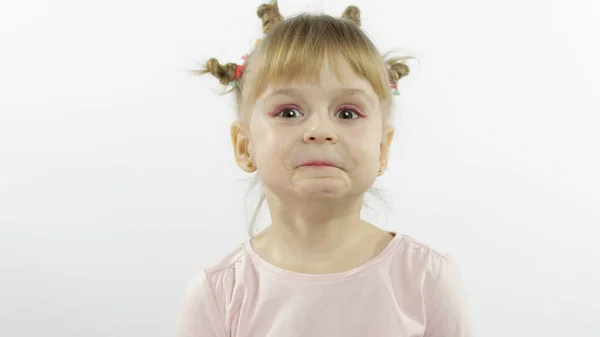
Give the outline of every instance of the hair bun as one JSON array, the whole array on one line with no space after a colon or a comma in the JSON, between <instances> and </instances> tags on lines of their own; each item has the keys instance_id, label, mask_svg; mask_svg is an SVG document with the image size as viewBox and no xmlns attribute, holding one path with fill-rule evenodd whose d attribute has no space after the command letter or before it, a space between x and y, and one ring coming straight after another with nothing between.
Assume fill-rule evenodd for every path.
<instances>
[{"instance_id":1,"label":"hair bun","mask_svg":"<svg viewBox=\"0 0 600 337\"><path fill-rule=\"evenodd\" d=\"M396 63L395 63L390 66L390 70L392 74L393 80L395 82L400 79L406 76L410 73L410 69L409 68L406 64L400 62Z\"/></svg>"},{"instance_id":2,"label":"hair bun","mask_svg":"<svg viewBox=\"0 0 600 337\"><path fill-rule=\"evenodd\" d=\"M360 11L358 7L351 5L346 8L341 17L349 20L353 22L357 25L359 26L361 25L360 16Z\"/></svg>"},{"instance_id":3,"label":"hair bun","mask_svg":"<svg viewBox=\"0 0 600 337\"><path fill-rule=\"evenodd\" d=\"M397 84L398 80L406 76L410 73L410 69L406 62L407 60L412 59L417 59L412 56L403 56L389 57L391 53L387 53L389 54L384 55L384 61L387 66L389 79L391 84Z\"/></svg>"},{"instance_id":4,"label":"hair bun","mask_svg":"<svg viewBox=\"0 0 600 337\"><path fill-rule=\"evenodd\" d=\"M277 1L272 1L271 3L265 4L260 5L257 10L257 15L262 21L263 29L263 33L266 33L276 25L283 21L283 16L280 14L278 6Z\"/></svg>"},{"instance_id":5,"label":"hair bun","mask_svg":"<svg viewBox=\"0 0 600 337\"><path fill-rule=\"evenodd\" d=\"M217 59L211 57L206 63L205 68L201 73L209 73L218 79L221 84L226 85L233 81L236 77L237 64L233 63L228 63L224 65L220 64Z\"/></svg>"}]
</instances>

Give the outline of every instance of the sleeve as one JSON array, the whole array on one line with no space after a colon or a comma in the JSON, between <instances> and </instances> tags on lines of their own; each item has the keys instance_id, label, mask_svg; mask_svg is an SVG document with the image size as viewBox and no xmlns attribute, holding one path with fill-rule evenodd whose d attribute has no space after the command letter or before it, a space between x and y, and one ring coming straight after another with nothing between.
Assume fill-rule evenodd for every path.
<instances>
[{"instance_id":1,"label":"sleeve","mask_svg":"<svg viewBox=\"0 0 600 337\"><path fill-rule=\"evenodd\" d=\"M227 337L219 315L218 313L213 291L211 289L206 272L202 270L196 273L189 282L185 291L177 319L175 337Z\"/></svg>"},{"instance_id":2,"label":"sleeve","mask_svg":"<svg viewBox=\"0 0 600 337\"><path fill-rule=\"evenodd\" d=\"M432 264L432 268L428 286L424 291L428 292L425 305L426 317L426 327L423 337L473 337L474 335L469 313L467 299L460 273L454 260L450 255L439 255Z\"/></svg>"}]
</instances>

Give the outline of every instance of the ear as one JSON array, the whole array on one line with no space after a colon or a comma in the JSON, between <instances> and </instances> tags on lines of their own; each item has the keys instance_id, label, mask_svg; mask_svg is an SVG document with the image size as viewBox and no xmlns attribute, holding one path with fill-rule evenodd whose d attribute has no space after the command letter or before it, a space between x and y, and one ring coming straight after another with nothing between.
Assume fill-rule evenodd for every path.
<instances>
[{"instance_id":1,"label":"ear","mask_svg":"<svg viewBox=\"0 0 600 337\"><path fill-rule=\"evenodd\" d=\"M242 122L238 120L233 122L231 126L231 138L234 150L234 155L236 162L240 168L246 172L250 173L256 171L256 164L252 160L252 151L249 136L248 138L247 133L243 127Z\"/></svg>"},{"instance_id":2,"label":"ear","mask_svg":"<svg viewBox=\"0 0 600 337\"><path fill-rule=\"evenodd\" d=\"M390 125L386 125L383 129L382 138L380 146L380 151L379 166L382 170L378 175L382 175L388 165L388 161L390 149L395 132L394 128Z\"/></svg>"}]
</instances>

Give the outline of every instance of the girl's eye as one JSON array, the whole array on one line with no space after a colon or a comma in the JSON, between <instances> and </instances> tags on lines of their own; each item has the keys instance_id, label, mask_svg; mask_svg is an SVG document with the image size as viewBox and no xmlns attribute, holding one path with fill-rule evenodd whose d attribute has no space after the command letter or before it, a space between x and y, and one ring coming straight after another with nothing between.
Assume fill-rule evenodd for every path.
<instances>
[{"instance_id":1,"label":"girl's eye","mask_svg":"<svg viewBox=\"0 0 600 337\"><path fill-rule=\"evenodd\" d=\"M283 107L275 116L281 118L290 119L304 116L297 108L293 107ZM351 108L343 108L334 115L338 118L343 119L354 119L362 117L357 111Z\"/></svg>"},{"instance_id":2,"label":"girl's eye","mask_svg":"<svg viewBox=\"0 0 600 337\"><path fill-rule=\"evenodd\" d=\"M359 118L360 116L357 112L353 110L348 108L344 108L337 113L338 117L342 119L352 119Z\"/></svg>"},{"instance_id":3,"label":"girl's eye","mask_svg":"<svg viewBox=\"0 0 600 337\"><path fill-rule=\"evenodd\" d=\"M283 108L277 115L278 117L285 118L292 118L301 116L301 114L297 109L293 108Z\"/></svg>"}]
</instances>

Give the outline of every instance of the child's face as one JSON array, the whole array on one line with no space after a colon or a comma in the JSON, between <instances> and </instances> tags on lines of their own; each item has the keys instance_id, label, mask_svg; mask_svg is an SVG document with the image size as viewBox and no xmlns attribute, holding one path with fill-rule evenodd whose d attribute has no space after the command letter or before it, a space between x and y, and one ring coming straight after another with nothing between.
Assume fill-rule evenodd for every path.
<instances>
[{"instance_id":1,"label":"child's face","mask_svg":"<svg viewBox=\"0 0 600 337\"><path fill-rule=\"evenodd\" d=\"M345 77L342 84L327 65L323 65L319 85L303 83L292 83L279 87L268 87L257 100L251 113L247 130L232 128L238 163L247 170L246 162L251 161L258 171L265 188L280 197L344 198L360 196L372 185L379 174L378 169L386 167L388 151L393 135L393 129L385 123L384 109L368 81L354 75L348 64L341 65Z\"/></svg>"}]
</instances>

